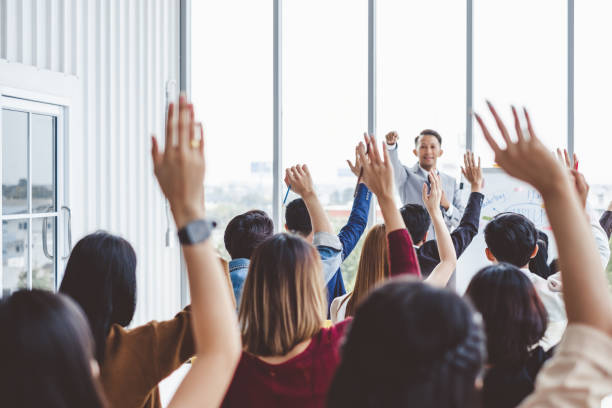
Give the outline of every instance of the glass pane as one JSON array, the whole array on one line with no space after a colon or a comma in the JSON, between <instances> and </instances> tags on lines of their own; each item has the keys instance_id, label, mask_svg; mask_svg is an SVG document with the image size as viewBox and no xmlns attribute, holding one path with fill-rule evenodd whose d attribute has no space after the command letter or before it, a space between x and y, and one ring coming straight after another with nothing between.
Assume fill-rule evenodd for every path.
<instances>
[{"instance_id":1,"label":"glass pane","mask_svg":"<svg viewBox=\"0 0 612 408\"><path fill-rule=\"evenodd\" d=\"M32 114L31 119L32 132L31 133L31 147L32 169L31 181L32 185L32 212L36 213L55 212L55 118L51 116Z\"/></svg>"},{"instance_id":2,"label":"glass pane","mask_svg":"<svg viewBox=\"0 0 612 408\"><path fill-rule=\"evenodd\" d=\"M450 0L409 1L403 0L379 0L377 4L378 10L378 108L377 112L379 137L393 130L399 134L398 153L403 164L410 167L417 163L417 159L413 153L415 137L424 129L432 129L441 134L443 154L438 160L438 170L459 178L465 148L466 106L465 76L466 72L466 31L465 2Z\"/></svg>"},{"instance_id":3,"label":"glass pane","mask_svg":"<svg viewBox=\"0 0 612 408\"><path fill-rule=\"evenodd\" d=\"M591 187L589 201L596 210L604 211L612 201L612 174L610 170L610 159L612 151L612 125L608 119L612 108L612 54L592 45L612 37L612 27L609 23L609 17L612 13L612 2L597 0L582 0L575 4L575 149L579 159L579 170L584 173Z\"/></svg>"},{"instance_id":4,"label":"glass pane","mask_svg":"<svg viewBox=\"0 0 612 408\"><path fill-rule=\"evenodd\" d=\"M510 107L510 103L520 108L525 105L529 110L536 134L551 149L566 146L567 132L567 2L555 0L508 0L502 1L474 0L474 110L486 118L488 125L497 132L497 128L485 105L485 98L491 100L508 126L511 134L515 134ZM484 165L489 166L493 163L493 154L474 120L475 150L484 158ZM498 141L503 147L503 142L500 137Z\"/></svg>"},{"instance_id":5,"label":"glass pane","mask_svg":"<svg viewBox=\"0 0 612 408\"><path fill-rule=\"evenodd\" d=\"M224 252L223 235L227 222L236 215L251 209L262 209L272 216L272 153L273 149L272 90L272 29L273 3L248 0L217 1L213 0L200 0L192 2L193 21L192 36L197 43L192 52L192 71L198 75L193 75L192 90L193 101L203 122L207 148L209 152L206 179L207 214L217 220L220 224L213 234L217 247Z\"/></svg>"},{"instance_id":6,"label":"glass pane","mask_svg":"<svg viewBox=\"0 0 612 408\"><path fill-rule=\"evenodd\" d=\"M283 3L283 79L282 111L283 115L283 167L299 164L307 164L312 175L317 191L336 231L346 224L351 208L356 180L345 160L354 161L355 144L363 140L363 133L367 131L368 88L368 0L292 0ZM344 263L342 269L347 287L352 288L358 257L359 247L353 251L353 258ZM297 197L293 193L288 196L287 202Z\"/></svg>"},{"instance_id":7,"label":"glass pane","mask_svg":"<svg viewBox=\"0 0 612 408\"><path fill-rule=\"evenodd\" d=\"M6 296L19 289L27 288L28 252L28 220L11 220L2 222L3 254L2 277L2 286L3 290L2 295Z\"/></svg>"},{"instance_id":8,"label":"glass pane","mask_svg":"<svg viewBox=\"0 0 612 408\"><path fill-rule=\"evenodd\" d=\"M48 217L33 220L32 241L32 288L48 290L54 290L55 286L55 270L54 266L55 252L55 241L56 217Z\"/></svg>"},{"instance_id":9,"label":"glass pane","mask_svg":"<svg viewBox=\"0 0 612 408\"><path fill-rule=\"evenodd\" d=\"M28 113L9 110L2 110L2 176L3 214L11 214L24 213L28 211L27 195L28 187L27 183L28 171L28 156L27 152L28 134Z\"/></svg>"}]
</instances>

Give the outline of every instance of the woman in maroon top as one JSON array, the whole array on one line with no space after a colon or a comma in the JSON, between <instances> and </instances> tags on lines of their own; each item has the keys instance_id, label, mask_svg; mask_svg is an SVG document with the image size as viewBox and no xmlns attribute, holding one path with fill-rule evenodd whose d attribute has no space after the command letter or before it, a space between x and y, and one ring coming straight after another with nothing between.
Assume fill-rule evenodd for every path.
<instances>
[{"instance_id":1,"label":"woman in maroon top","mask_svg":"<svg viewBox=\"0 0 612 408\"><path fill-rule=\"evenodd\" d=\"M255 250L244 287L239 317L244 348L243 354L223 404L224 407L323 407L329 385L339 362L339 344L350 321L346 320L328 328L323 328L326 309L321 261L315 248L299 237L286 234L278 234L263 243ZM389 262L392 275L409 274L420 276L419 266L410 236L392 199L381 206L388 232ZM361 162L363 166L363 180L373 193L387 196L393 189L393 177L391 163L381 160L373 138L369 138L365 141L370 144L367 156L365 145L360 143ZM291 183L292 188L302 195L304 185L310 185L309 175L298 171ZM321 220L314 220L320 212L309 209L314 230L320 230Z\"/></svg>"}]
</instances>

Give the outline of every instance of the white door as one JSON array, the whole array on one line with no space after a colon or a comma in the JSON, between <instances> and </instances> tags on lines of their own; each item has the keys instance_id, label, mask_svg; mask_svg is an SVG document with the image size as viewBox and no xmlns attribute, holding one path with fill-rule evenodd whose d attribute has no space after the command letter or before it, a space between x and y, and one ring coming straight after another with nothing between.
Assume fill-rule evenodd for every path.
<instances>
[{"instance_id":1,"label":"white door","mask_svg":"<svg viewBox=\"0 0 612 408\"><path fill-rule=\"evenodd\" d=\"M0 96L0 143L2 150L0 172L2 183L2 202L0 206L1 214L2 269L0 273L0 295L6 296L19 289L42 289L55 291L59 284L59 271L63 271L66 255L70 249L70 210L65 205L63 164L64 120L64 107L10 97Z\"/></svg>"}]
</instances>

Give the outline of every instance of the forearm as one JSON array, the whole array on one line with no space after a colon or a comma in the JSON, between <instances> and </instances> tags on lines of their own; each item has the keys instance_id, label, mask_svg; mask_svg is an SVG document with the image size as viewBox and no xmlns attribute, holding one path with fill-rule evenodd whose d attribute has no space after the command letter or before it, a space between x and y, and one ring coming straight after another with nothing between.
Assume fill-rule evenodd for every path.
<instances>
[{"instance_id":1,"label":"forearm","mask_svg":"<svg viewBox=\"0 0 612 408\"><path fill-rule=\"evenodd\" d=\"M388 233L400 229L405 229L406 227L399 211L395 204L393 197L391 195L383 197L378 197L379 203L383 217L387 232Z\"/></svg>"},{"instance_id":2,"label":"forearm","mask_svg":"<svg viewBox=\"0 0 612 408\"><path fill-rule=\"evenodd\" d=\"M192 321L196 350L196 354L222 352L233 358L240 354L240 341L236 317L228 288L224 278L224 273L218 260L211 242L208 240L202 243L194 245L186 245L182 247L188 273L192 310Z\"/></svg>"},{"instance_id":3,"label":"forearm","mask_svg":"<svg viewBox=\"0 0 612 408\"><path fill-rule=\"evenodd\" d=\"M612 309L612 305L608 290L608 283L603 272L592 233L589 225L586 221L582 206L573 190L572 186L567 179L563 179L550 191L543 193L545 206L558 246L559 258L564 290L564 296L568 318L570 322L581 323L597 328L608 333L612 333L609 313Z\"/></svg>"},{"instance_id":4,"label":"forearm","mask_svg":"<svg viewBox=\"0 0 612 408\"><path fill-rule=\"evenodd\" d=\"M434 286L445 287L452 274L456 267L457 259L456 254L451 237L439 209L431 216L436 236L436 242L440 258L440 262L434 269L431 274L427 277L426 281Z\"/></svg>"},{"instance_id":5,"label":"forearm","mask_svg":"<svg viewBox=\"0 0 612 408\"><path fill-rule=\"evenodd\" d=\"M310 216L313 229L313 232L327 232L332 234L334 233L333 228L315 192L310 192L302 197L308 210Z\"/></svg>"}]
</instances>

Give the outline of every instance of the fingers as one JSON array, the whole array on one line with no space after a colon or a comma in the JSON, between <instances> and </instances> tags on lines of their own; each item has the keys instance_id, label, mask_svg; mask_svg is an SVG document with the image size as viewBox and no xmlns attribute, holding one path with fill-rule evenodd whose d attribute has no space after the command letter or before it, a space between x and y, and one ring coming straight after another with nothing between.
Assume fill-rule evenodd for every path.
<instances>
[{"instance_id":1,"label":"fingers","mask_svg":"<svg viewBox=\"0 0 612 408\"><path fill-rule=\"evenodd\" d=\"M481 158L479 155L478 160L478 166L477 166L479 173L481 170Z\"/></svg>"},{"instance_id":2,"label":"fingers","mask_svg":"<svg viewBox=\"0 0 612 408\"><path fill-rule=\"evenodd\" d=\"M507 130L501 119L493 106L488 100L487 104L489 108L494 117L498 127L505 141L507 146L508 146L512 143Z\"/></svg>"},{"instance_id":3,"label":"fingers","mask_svg":"<svg viewBox=\"0 0 612 408\"><path fill-rule=\"evenodd\" d=\"M154 134L151 138L152 146L151 150L152 154L152 159L154 166L156 166L161 163L162 159L162 154L159 153L159 150L158 143Z\"/></svg>"},{"instance_id":4,"label":"fingers","mask_svg":"<svg viewBox=\"0 0 612 408\"><path fill-rule=\"evenodd\" d=\"M175 107L174 103L170 103L168 107L167 117L166 121L165 138L165 149L167 150L173 147L173 127L175 111Z\"/></svg>"},{"instance_id":5,"label":"fingers","mask_svg":"<svg viewBox=\"0 0 612 408\"><path fill-rule=\"evenodd\" d=\"M564 162L564 161L560 148L557 148L556 151L556 155L558 160L562 165Z\"/></svg>"},{"instance_id":6,"label":"fingers","mask_svg":"<svg viewBox=\"0 0 612 408\"><path fill-rule=\"evenodd\" d=\"M200 132L199 151L202 156L204 155L204 134L203 127L201 122L196 123L199 127Z\"/></svg>"},{"instance_id":7,"label":"fingers","mask_svg":"<svg viewBox=\"0 0 612 408\"><path fill-rule=\"evenodd\" d=\"M519 143L523 141L524 139L523 133L520 125L520 121L515 108L514 106L511 106L512 113L514 118L515 128L517 134L517 138Z\"/></svg>"},{"instance_id":8,"label":"fingers","mask_svg":"<svg viewBox=\"0 0 612 408\"><path fill-rule=\"evenodd\" d=\"M190 122L189 131L189 146L191 147L195 147L195 127L196 125L194 117L194 111L193 106L194 105L190 104L190 109L189 116L190 114L190 119L189 124Z\"/></svg>"},{"instance_id":9,"label":"fingers","mask_svg":"<svg viewBox=\"0 0 612 408\"><path fill-rule=\"evenodd\" d=\"M369 168L370 163L367 159L366 154L366 148L364 144L360 142L357 149L357 154L362 167L365 169Z\"/></svg>"},{"instance_id":10,"label":"fingers","mask_svg":"<svg viewBox=\"0 0 612 408\"><path fill-rule=\"evenodd\" d=\"M304 164L301 166L301 170L304 175L305 176L309 178L311 177L309 170L306 164Z\"/></svg>"},{"instance_id":11,"label":"fingers","mask_svg":"<svg viewBox=\"0 0 612 408\"><path fill-rule=\"evenodd\" d=\"M566 166L570 169L572 169L572 164L567 149L564 149L564 157Z\"/></svg>"},{"instance_id":12,"label":"fingers","mask_svg":"<svg viewBox=\"0 0 612 408\"><path fill-rule=\"evenodd\" d=\"M523 108L524 114L527 122L528 130L531 140L533 140L537 139L537 137L533 129L528 111L527 110L524 106Z\"/></svg>"},{"instance_id":13,"label":"fingers","mask_svg":"<svg viewBox=\"0 0 612 408\"><path fill-rule=\"evenodd\" d=\"M574 167L577 171L578 163L578 157L576 153L573 153L573 162L574 166L573 169Z\"/></svg>"},{"instance_id":14,"label":"fingers","mask_svg":"<svg viewBox=\"0 0 612 408\"><path fill-rule=\"evenodd\" d=\"M383 156L383 160L385 164L389 164L390 162L390 160L388 150L385 145L385 143L383 140L382 144Z\"/></svg>"},{"instance_id":15,"label":"fingers","mask_svg":"<svg viewBox=\"0 0 612 408\"><path fill-rule=\"evenodd\" d=\"M423 183L422 190L422 198L424 202L427 202L429 197L428 192L427 193L428 188L426 183Z\"/></svg>"},{"instance_id":16,"label":"fingers","mask_svg":"<svg viewBox=\"0 0 612 408\"><path fill-rule=\"evenodd\" d=\"M382 160L380 155L376 141L373 135L370 135L370 154L368 155L372 161L373 162L377 164L381 164Z\"/></svg>"},{"instance_id":17,"label":"fingers","mask_svg":"<svg viewBox=\"0 0 612 408\"><path fill-rule=\"evenodd\" d=\"M467 179L469 179L469 177L467 175L465 168L462 166L460 167L462 175Z\"/></svg>"},{"instance_id":18,"label":"fingers","mask_svg":"<svg viewBox=\"0 0 612 408\"><path fill-rule=\"evenodd\" d=\"M179 111L178 138L178 145L179 149L187 149L189 145L190 140L189 139L191 130L189 129L193 127L191 120L191 110L194 108L187 101L186 97L182 94L179 98Z\"/></svg>"},{"instance_id":19,"label":"fingers","mask_svg":"<svg viewBox=\"0 0 612 408\"><path fill-rule=\"evenodd\" d=\"M494 152L497 155L500 151L499 145L497 144L489 132L481 117L478 114L474 113L474 115L476 118L479 125L480 126L486 141Z\"/></svg>"},{"instance_id":20,"label":"fingers","mask_svg":"<svg viewBox=\"0 0 612 408\"><path fill-rule=\"evenodd\" d=\"M347 159L346 161L348 165L352 172L355 172L356 170L356 166L357 168L356 164L354 167L351 161Z\"/></svg>"}]
</instances>

